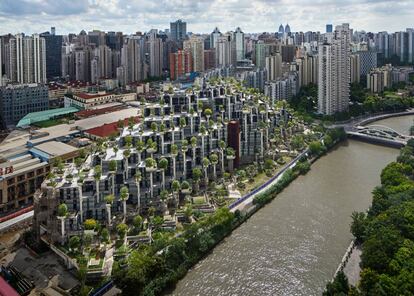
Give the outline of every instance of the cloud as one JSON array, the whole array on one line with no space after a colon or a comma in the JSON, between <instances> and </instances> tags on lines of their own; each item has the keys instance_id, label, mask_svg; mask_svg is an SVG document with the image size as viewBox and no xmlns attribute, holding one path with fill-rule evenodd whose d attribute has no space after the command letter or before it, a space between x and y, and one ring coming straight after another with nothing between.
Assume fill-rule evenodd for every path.
<instances>
[{"instance_id":1,"label":"cloud","mask_svg":"<svg viewBox=\"0 0 414 296\"><path fill-rule=\"evenodd\" d=\"M12 17L16 17L24 15L31 15L35 17L37 15L69 15L86 13L88 9L88 2L83 0L60 0L56 1L52 0L0 0L0 15Z\"/></svg>"},{"instance_id":2,"label":"cloud","mask_svg":"<svg viewBox=\"0 0 414 296\"><path fill-rule=\"evenodd\" d=\"M2 25L0 29L0 34L9 33L24 32L29 33L46 31L50 26L56 26L58 33L78 32L83 29L87 30L98 29L108 31L122 31L126 33L132 33L138 31L147 31L152 28L164 29L169 27L169 22L180 18L187 21L187 31L208 33L218 26L222 32L233 30L239 26L246 32L253 32L276 31L280 23L289 23L293 31L323 30L326 23L338 24L344 22L349 22L353 28L358 30L377 31L398 31L412 26L412 16L414 12L414 0L312 0L178 0L21 0L0 0L0 21Z\"/></svg>"}]
</instances>

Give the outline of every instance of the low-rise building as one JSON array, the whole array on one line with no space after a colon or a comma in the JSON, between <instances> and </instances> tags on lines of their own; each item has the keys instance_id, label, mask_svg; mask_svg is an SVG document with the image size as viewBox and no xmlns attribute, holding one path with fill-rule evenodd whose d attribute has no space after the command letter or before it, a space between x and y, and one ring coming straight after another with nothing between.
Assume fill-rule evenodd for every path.
<instances>
[{"instance_id":1,"label":"low-rise building","mask_svg":"<svg viewBox=\"0 0 414 296\"><path fill-rule=\"evenodd\" d=\"M65 95L64 102L65 100L65 107L76 107L80 109L92 109L100 106L106 104L116 102L123 102L136 101L137 95L136 93L114 93L99 92L95 93L87 93L69 94Z\"/></svg>"},{"instance_id":2,"label":"low-rise building","mask_svg":"<svg viewBox=\"0 0 414 296\"><path fill-rule=\"evenodd\" d=\"M76 148L66 144L54 141L51 141L46 143L40 144L34 147L22 147L2 153L0 160L0 215L6 214L17 209L31 205L33 202L33 196L35 192L40 186L51 169L52 164L56 158L60 158L64 161L73 162L74 158L78 156L79 150Z\"/></svg>"}]
</instances>

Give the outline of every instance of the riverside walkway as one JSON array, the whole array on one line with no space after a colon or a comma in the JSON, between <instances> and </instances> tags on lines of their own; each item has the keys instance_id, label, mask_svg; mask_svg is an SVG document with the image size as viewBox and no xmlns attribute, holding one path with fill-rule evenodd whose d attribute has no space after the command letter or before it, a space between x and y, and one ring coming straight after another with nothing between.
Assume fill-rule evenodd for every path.
<instances>
[{"instance_id":1,"label":"riverside walkway","mask_svg":"<svg viewBox=\"0 0 414 296\"><path fill-rule=\"evenodd\" d=\"M287 170L293 168L301 158L307 154L309 150L307 148L287 164L269 180L250 192L245 195L230 205L229 206L230 211L233 212L244 209L248 205L252 204L254 197L265 192L271 187L276 184Z\"/></svg>"}]
</instances>

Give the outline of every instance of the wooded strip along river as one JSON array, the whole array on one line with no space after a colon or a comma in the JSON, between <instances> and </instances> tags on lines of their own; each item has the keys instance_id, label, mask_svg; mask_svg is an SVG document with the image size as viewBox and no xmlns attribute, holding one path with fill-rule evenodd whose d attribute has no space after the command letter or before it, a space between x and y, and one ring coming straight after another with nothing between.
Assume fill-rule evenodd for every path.
<instances>
[{"instance_id":1,"label":"wooded strip along river","mask_svg":"<svg viewBox=\"0 0 414 296\"><path fill-rule=\"evenodd\" d=\"M395 149L349 140L336 148L313 164L310 172L306 176L301 176L294 181L269 204L255 214L245 223L238 228L190 271L178 284L172 295L183 296L252 295L321 295L326 283L331 279L352 238L349 230L350 216L353 211L362 211L367 209L371 203L373 188L380 183L380 172L389 162L394 161L399 152ZM406 116L378 121L374 123L388 126L406 134L413 122L414 116Z\"/></svg>"}]
</instances>

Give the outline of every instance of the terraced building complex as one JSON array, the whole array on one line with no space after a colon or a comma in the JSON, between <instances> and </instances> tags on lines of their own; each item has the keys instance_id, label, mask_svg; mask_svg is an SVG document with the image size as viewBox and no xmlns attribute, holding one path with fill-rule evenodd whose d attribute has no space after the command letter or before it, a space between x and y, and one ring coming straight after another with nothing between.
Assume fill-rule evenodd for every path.
<instances>
[{"instance_id":1,"label":"terraced building complex","mask_svg":"<svg viewBox=\"0 0 414 296\"><path fill-rule=\"evenodd\" d=\"M90 155L85 158L83 163L68 164L65 169L50 175L36 195L35 202L34 228L38 236L53 242L67 242L68 237L82 233L84 220L92 218L107 225L113 224L115 219L122 217L124 221L138 213L146 213L151 206L159 212L165 211L164 190L172 190L174 207L178 207L192 185L193 190L205 189L210 181L215 181L241 164L264 158L268 148L278 140L269 136L277 128L277 138L282 138L293 131L289 123L293 118L284 108L271 105L267 98L244 88L235 81L208 82L201 87L181 91L172 89L161 94L157 102L141 102L142 116L138 124L131 121L128 127L119 126L120 132L119 137L98 142ZM68 210L63 214L58 211L60 204L66 204Z\"/></svg>"}]
</instances>

